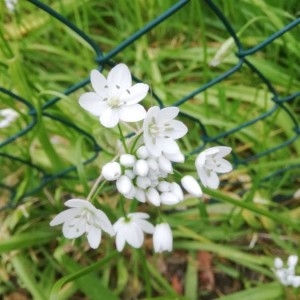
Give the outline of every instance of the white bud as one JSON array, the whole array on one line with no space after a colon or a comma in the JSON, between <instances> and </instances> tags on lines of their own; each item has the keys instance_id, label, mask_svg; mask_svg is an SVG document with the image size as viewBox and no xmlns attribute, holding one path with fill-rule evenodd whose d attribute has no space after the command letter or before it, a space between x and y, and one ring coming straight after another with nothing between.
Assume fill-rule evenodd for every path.
<instances>
[{"instance_id":1,"label":"white bud","mask_svg":"<svg viewBox=\"0 0 300 300\"><path fill-rule=\"evenodd\" d=\"M129 192L129 193L123 195L128 199L133 199L135 197L136 189L132 184L131 189Z\"/></svg>"},{"instance_id":2,"label":"white bud","mask_svg":"<svg viewBox=\"0 0 300 300\"><path fill-rule=\"evenodd\" d=\"M123 175L116 181L116 185L119 192L124 195L129 194L132 188L132 184L131 180L125 175Z\"/></svg>"},{"instance_id":3,"label":"white bud","mask_svg":"<svg viewBox=\"0 0 300 300\"><path fill-rule=\"evenodd\" d=\"M122 154L120 157L120 164L124 166L125 167L133 167L135 163L136 159L134 155L128 154Z\"/></svg>"},{"instance_id":4,"label":"white bud","mask_svg":"<svg viewBox=\"0 0 300 300\"><path fill-rule=\"evenodd\" d=\"M172 251L173 245L173 239L172 232L170 226L166 223L162 223L157 225L156 224L153 235L153 241L154 251L159 253L165 251Z\"/></svg>"},{"instance_id":5,"label":"white bud","mask_svg":"<svg viewBox=\"0 0 300 300\"><path fill-rule=\"evenodd\" d=\"M133 179L137 176L136 175L132 170L128 169L126 170L124 171L126 172L124 172L126 176L132 180Z\"/></svg>"},{"instance_id":6,"label":"white bud","mask_svg":"<svg viewBox=\"0 0 300 300\"><path fill-rule=\"evenodd\" d=\"M296 255L290 255L288 258L287 264L289 268L295 269L296 266L298 261L298 256Z\"/></svg>"},{"instance_id":7,"label":"white bud","mask_svg":"<svg viewBox=\"0 0 300 300\"><path fill-rule=\"evenodd\" d=\"M145 176L147 175L149 170L149 166L147 162L145 160L141 159L139 160L137 160L134 167L134 171L137 175L141 176Z\"/></svg>"},{"instance_id":8,"label":"white bud","mask_svg":"<svg viewBox=\"0 0 300 300\"><path fill-rule=\"evenodd\" d=\"M177 195L171 192L166 192L162 193L160 197L161 199L161 203L167 205L173 205L179 203L180 201L177 196Z\"/></svg>"},{"instance_id":9,"label":"white bud","mask_svg":"<svg viewBox=\"0 0 300 300\"><path fill-rule=\"evenodd\" d=\"M275 269L279 269L283 268L283 262L281 258L277 257L274 259L274 265Z\"/></svg>"},{"instance_id":10,"label":"white bud","mask_svg":"<svg viewBox=\"0 0 300 300\"><path fill-rule=\"evenodd\" d=\"M169 182L165 181L160 181L157 187L157 189L161 192L169 192L171 190L171 186Z\"/></svg>"},{"instance_id":11,"label":"white bud","mask_svg":"<svg viewBox=\"0 0 300 300\"><path fill-rule=\"evenodd\" d=\"M145 159L148 158L149 154L148 150L147 150L146 146L142 145L144 146L142 146L138 148L136 153L137 157L141 159Z\"/></svg>"},{"instance_id":12,"label":"white bud","mask_svg":"<svg viewBox=\"0 0 300 300\"><path fill-rule=\"evenodd\" d=\"M136 188L135 191L135 198L140 202L145 203L146 199L146 196L144 190L140 188Z\"/></svg>"},{"instance_id":13,"label":"white bud","mask_svg":"<svg viewBox=\"0 0 300 300\"><path fill-rule=\"evenodd\" d=\"M291 283L294 288L296 288L300 287L300 276L293 276L292 282Z\"/></svg>"},{"instance_id":14,"label":"white bud","mask_svg":"<svg viewBox=\"0 0 300 300\"><path fill-rule=\"evenodd\" d=\"M160 156L158 159L159 166L161 170L167 173L173 173L172 163L167 158L163 156Z\"/></svg>"},{"instance_id":15,"label":"white bud","mask_svg":"<svg viewBox=\"0 0 300 300\"><path fill-rule=\"evenodd\" d=\"M158 192L155 188L149 188L146 193L146 197L149 202L156 206L159 206L160 204L160 196Z\"/></svg>"},{"instance_id":16,"label":"white bud","mask_svg":"<svg viewBox=\"0 0 300 300\"><path fill-rule=\"evenodd\" d=\"M113 181L118 179L121 175L121 167L119 163L115 162L108 162L110 163L106 163L102 168L102 174L105 179L109 181Z\"/></svg>"},{"instance_id":17,"label":"white bud","mask_svg":"<svg viewBox=\"0 0 300 300\"><path fill-rule=\"evenodd\" d=\"M151 170L156 171L159 169L159 166L157 162L154 158L148 158L147 161L148 165Z\"/></svg>"},{"instance_id":18,"label":"white bud","mask_svg":"<svg viewBox=\"0 0 300 300\"><path fill-rule=\"evenodd\" d=\"M137 176L136 183L138 187L142 189L146 189L151 186L151 180L147 177Z\"/></svg>"},{"instance_id":19,"label":"white bud","mask_svg":"<svg viewBox=\"0 0 300 300\"><path fill-rule=\"evenodd\" d=\"M176 183L175 182L171 183L171 189L170 191L174 194L176 195L180 202L181 201L184 199L184 195L182 190L180 186Z\"/></svg>"},{"instance_id":20,"label":"white bud","mask_svg":"<svg viewBox=\"0 0 300 300\"><path fill-rule=\"evenodd\" d=\"M185 190L189 193L194 196L199 197L202 195L202 191L200 186L194 177L190 176L191 175L186 175L181 179L181 183Z\"/></svg>"}]
</instances>

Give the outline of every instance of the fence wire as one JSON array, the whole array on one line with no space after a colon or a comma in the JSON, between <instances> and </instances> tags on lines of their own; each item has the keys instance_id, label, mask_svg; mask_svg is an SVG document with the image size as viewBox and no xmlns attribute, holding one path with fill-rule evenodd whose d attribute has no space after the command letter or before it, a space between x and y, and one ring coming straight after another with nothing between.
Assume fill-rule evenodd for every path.
<instances>
[{"instance_id":1,"label":"fence wire","mask_svg":"<svg viewBox=\"0 0 300 300\"><path fill-rule=\"evenodd\" d=\"M259 79L260 83L264 85L272 96L273 107L256 117L217 135L213 136L209 134L205 124L201 122L201 118L196 118L182 113L182 115L198 125L201 130L201 145L192 152L197 153L209 143L222 144L223 139L273 115L274 116L280 110L285 112L293 125L293 136L281 143L261 152L242 157L235 153L233 155L235 165L245 165L254 160L260 159L267 155L292 144L300 137L300 122L294 115L289 104L296 100L300 95L300 91L282 97L270 81L248 58L300 24L300 18L296 18L284 27L250 49L245 49L237 33L233 28L232 24L218 7L218 1L208 0L202 0L224 25L228 33L232 38L237 50L236 55L238 62L231 68L177 100L171 105L180 106L212 87L237 73L243 66L247 66ZM72 122L54 114L50 109L64 99L63 95L70 95L90 83L89 78L85 78L62 91L59 91L61 94L42 104L40 108L35 107L30 100L3 87L0 87L0 93L7 96L12 100L27 106L27 126L15 134L0 143L0 157L2 166L8 161L16 162L28 168L30 180L40 183L34 187L28 182L16 182L8 185L4 179L0 184L0 189L5 190L11 194L7 203L2 203L0 209L12 208L21 203L26 197L34 195L47 185L57 179L63 178L76 179L77 166L73 165L51 173L46 169L32 162L29 154L24 151L24 156L20 157L6 151L6 147L21 137L26 135L35 128L41 117L46 118L54 122L58 122L67 130L71 129L77 131L86 140L93 152L90 158L86 159L82 164L87 165L94 161L103 150L92 135ZM90 45L94 53L95 67L101 71L106 67L115 66L114 57L143 36L179 11L185 9L191 0L180 0L168 9L134 33L110 51L104 53L99 45L91 37L62 15L41 1L35 0L27 0L32 4L66 26ZM261 179L262 183L291 170L300 170L300 164L291 161L288 165ZM151 92L158 105L164 107L164 102L155 92L155 86ZM133 80L141 81L133 75Z\"/></svg>"}]
</instances>

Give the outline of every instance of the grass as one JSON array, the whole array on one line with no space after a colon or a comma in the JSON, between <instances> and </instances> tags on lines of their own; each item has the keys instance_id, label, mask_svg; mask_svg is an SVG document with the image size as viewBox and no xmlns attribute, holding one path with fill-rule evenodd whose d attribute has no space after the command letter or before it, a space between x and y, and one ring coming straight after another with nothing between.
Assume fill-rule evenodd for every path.
<instances>
[{"instance_id":1,"label":"grass","mask_svg":"<svg viewBox=\"0 0 300 300\"><path fill-rule=\"evenodd\" d=\"M299 254L299 198L292 197L299 187L300 141L294 128L299 128L299 96L289 103L275 104L272 97L284 97L300 91L299 46L299 25L257 52L247 56L247 60L264 75L276 90L276 94L269 88L255 70L245 64L230 76L209 86L203 86L236 66L239 61L235 54L238 50L224 26L204 1L191 1L169 18L115 55L112 61L126 63L136 77L149 84L155 94L147 96L146 107L156 104L156 96L167 106L180 103L182 119L190 129L181 146L185 153L217 144L230 145L235 152L230 159L236 166L233 172L223 177L221 190L217 191L205 190L204 199L188 199L176 209L165 207L163 211L174 232L174 252L158 256L152 253L151 239L147 238L144 247L136 251L128 248L121 254L116 254L113 240L104 237L99 250L91 251L84 238L72 241L63 238L60 231L49 227L49 223L53 216L62 210L64 201L73 197L86 198L93 179L98 176L100 166L112 158L116 145L117 131L111 133L100 127L98 121L83 111L78 104L79 95L90 89L90 85L74 84L87 82L90 70L97 67L95 52L89 43L73 31L27 1L20 1L15 14L9 14L2 1L0 12L0 86L20 96L33 106L34 110L17 98L1 93L0 108L12 107L20 113L18 120L0 132L0 144L32 123L33 127L22 136L1 148L0 205L13 207L1 211L0 248L0 295L5 299L123 299L243 299L251 300L300 299L297 290L281 287L271 270L275 256L285 258L290 254ZM125 40L176 2L169 0L126 1L63 0L59 1L43 1L73 23L99 45L104 54L109 53ZM230 22L246 50L256 46L299 16L297 1L246 0L238 1L213 1ZM99 194L96 199L112 220L118 217L118 195L109 188ZM193 164L188 160L182 172L195 173ZM217 53L221 61L215 68L208 65ZM143 205L139 208L153 213L152 209ZM104 74L111 68L106 66Z\"/></svg>"}]
</instances>

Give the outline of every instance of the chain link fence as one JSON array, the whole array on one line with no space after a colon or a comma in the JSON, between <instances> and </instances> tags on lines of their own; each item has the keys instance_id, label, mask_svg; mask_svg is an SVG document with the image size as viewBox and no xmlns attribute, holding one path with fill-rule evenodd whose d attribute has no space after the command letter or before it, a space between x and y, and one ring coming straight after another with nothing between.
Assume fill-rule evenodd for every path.
<instances>
[{"instance_id":1,"label":"chain link fence","mask_svg":"<svg viewBox=\"0 0 300 300\"><path fill-rule=\"evenodd\" d=\"M228 49L237 49L235 55L237 59L236 63L204 84L199 83L198 87L172 102L166 104L156 91L155 85L152 87L151 94L159 106L170 105L184 107L185 104L194 105L195 98L205 95L206 91L238 74L242 68L246 67L251 76L256 77L257 86L263 87L266 95L259 93L254 101L264 103L267 96L268 104L261 109L261 114L249 118L241 124L231 126L232 122L229 120L223 131L218 133L210 129L203 118L194 114L189 114L188 110L182 109L182 117L195 126L199 136L199 146L193 150L194 153L198 152L208 144L224 144L224 139L228 139L234 144L248 129L260 122L269 122L271 129L275 119L279 112L285 115L284 120L288 120L287 124L282 124L290 134L284 141L270 147L254 153L250 151L243 151L242 155L234 150L233 159L235 166L241 165L246 166L253 161L258 162L282 149L291 147L291 149L299 147L300 124L299 120L294 112L295 104L299 103L300 90L282 95L258 66L251 62L251 56L258 53L284 35L300 24L300 18L295 19L285 26L251 48L245 49L238 33L234 28L234 24L228 20L218 5L220 1L203 0L204 4L220 21L227 30L229 38L219 50L219 54L211 64L216 65ZM18 139L26 137L30 132L34 130L41 119L56 123L64 131L71 130L80 134L89 148L90 157L85 158L81 165L88 165L94 161L104 149L93 136L70 118L66 118L50 110L59 103L64 101L65 97L75 93L80 89L89 84L89 78L84 78L80 81L75 83L45 102L37 105L26 96L26 91L21 95L15 94L14 88L0 87L1 97L7 99L7 103L13 102L26 107L26 125L18 132L0 141L1 179L0 188L9 200L1 204L1 209L12 208L21 203L26 197L35 195L40 190L59 179L74 180L78 179L78 165L71 165L60 169L52 170L34 162L29 152L23 149L16 154L11 150L13 146L19 147L17 143ZM109 51L104 52L99 44L71 21L43 2L35 0L27 0L31 4L64 25L67 29L90 45L94 54L95 67L101 71L105 68L110 69L117 61L116 56L154 29L180 11L186 9L193 1L185 0L178 1L172 6L142 27ZM300 164L291 160L285 167L281 166L260 179L262 184L273 178L292 172L292 180L297 180L300 168ZM20 172L15 181L8 179L11 172ZM53 142L45 137L44 144ZM10 166L12 162L16 166L11 171ZM244 107L248 111L251 117L250 107ZM135 81L140 81L137 77L133 76ZM266 133L266 138L273 138ZM221 121L226 123L226 119ZM54 160L58 157L54 156Z\"/></svg>"}]
</instances>

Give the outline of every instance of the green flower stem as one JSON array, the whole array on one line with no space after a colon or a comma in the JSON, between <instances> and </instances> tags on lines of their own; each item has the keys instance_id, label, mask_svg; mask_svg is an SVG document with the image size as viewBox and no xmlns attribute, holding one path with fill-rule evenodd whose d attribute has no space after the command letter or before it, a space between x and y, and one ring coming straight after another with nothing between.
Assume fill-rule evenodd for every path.
<instances>
[{"instance_id":1,"label":"green flower stem","mask_svg":"<svg viewBox=\"0 0 300 300\"><path fill-rule=\"evenodd\" d=\"M97 178L97 179L93 185L88 195L86 200L92 202L93 198L94 198L93 195L95 196L97 194L96 191L98 192L102 188L105 183L105 180L98 188L98 186L101 181L103 177L102 174Z\"/></svg>"},{"instance_id":2,"label":"green flower stem","mask_svg":"<svg viewBox=\"0 0 300 300\"><path fill-rule=\"evenodd\" d=\"M143 134L143 132L139 132L141 133L137 134L137 136L136 136L131 148L131 152L129 153L133 153L137 143Z\"/></svg>"},{"instance_id":3,"label":"green flower stem","mask_svg":"<svg viewBox=\"0 0 300 300\"><path fill-rule=\"evenodd\" d=\"M126 221L129 221L128 217L126 213L124 200L124 196L122 195L120 195L120 202L119 200L120 207L122 211L124 217Z\"/></svg>"},{"instance_id":4,"label":"green flower stem","mask_svg":"<svg viewBox=\"0 0 300 300\"><path fill-rule=\"evenodd\" d=\"M118 127L120 135L120 138L124 148L127 154L128 152L129 154L129 151L125 141L125 138L123 134L122 129L119 123L118 122Z\"/></svg>"}]
</instances>

